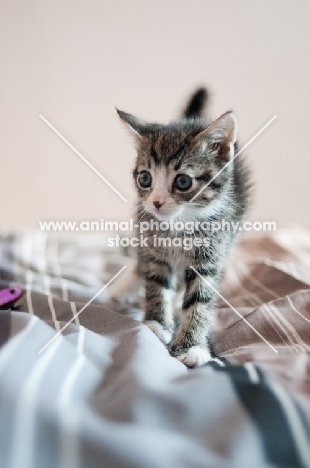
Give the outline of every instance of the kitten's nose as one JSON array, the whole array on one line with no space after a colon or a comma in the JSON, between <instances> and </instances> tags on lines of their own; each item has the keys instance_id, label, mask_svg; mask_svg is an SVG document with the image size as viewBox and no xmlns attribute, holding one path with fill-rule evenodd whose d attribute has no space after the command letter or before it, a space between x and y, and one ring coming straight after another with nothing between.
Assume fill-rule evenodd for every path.
<instances>
[{"instance_id":1,"label":"kitten's nose","mask_svg":"<svg viewBox=\"0 0 310 468\"><path fill-rule=\"evenodd\" d=\"M153 204L158 211L160 208L164 203L165 202L161 203L158 201L154 201Z\"/></svg>"}]
</instances>

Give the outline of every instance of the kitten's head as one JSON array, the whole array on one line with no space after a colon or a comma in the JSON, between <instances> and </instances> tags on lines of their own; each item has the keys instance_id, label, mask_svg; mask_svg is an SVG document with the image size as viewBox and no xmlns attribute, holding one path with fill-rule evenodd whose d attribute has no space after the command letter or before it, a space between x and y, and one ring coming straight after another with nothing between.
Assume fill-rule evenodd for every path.
<instances>
[{"instance_id":1,"label":"kitten's head","mask_svg":"<svg viewBox=\"0 0 310 468\"><path fill-rule=\"evenodd\" d=\"M185 119L165 125L146 122L130 114L118 110L119 115L129 128L135 138L137 153L136 165L133 174L139 198L139 206L159 220L179 219L183 221L193 219L193 214L205 213L212 210L216 203L227 191L232 173L232 164L228 165L195 199L191 204L190 200L233 158L237 132L237 123L233 112L228 112L212 123L200 118Z\"/></svg>"}]
</instances>

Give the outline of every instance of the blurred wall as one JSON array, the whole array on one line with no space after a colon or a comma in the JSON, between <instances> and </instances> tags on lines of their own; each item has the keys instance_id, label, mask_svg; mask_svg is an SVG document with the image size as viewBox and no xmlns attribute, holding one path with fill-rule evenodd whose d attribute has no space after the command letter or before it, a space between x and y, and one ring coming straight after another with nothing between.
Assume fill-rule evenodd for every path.
<instances>
[{"instance_id":1,"label":"blurred wall","mask_svg":"<svg viewBox=\"0 0 310 468\"><path fill-rule=\"evenodd\" d=\"M308 139L310 106L309 89L310 2L306 0L237 0L233 1L199 0L136 0L126 1L98 0L14 1L2 0L0 4L1 67L0 80L0 138L1 172L0 195L2 202L1 227L37 227L39 220L75 220L114 219L127 216L135 200L131 174L134 162L134 149L115 112L115 105L148 120L166 122L177 116L189 94L197 85L206 84L212 92L210 112L213 118L230 109L235 110L239 123L239 140L242 147L274 114L279 116L270 126L245 152L253 172L255 195L251 215L252 220L276 220L281 226L295 222L309 224L308 212L310 156ZM130 201L126 204L55 135L39 117L41 113Z\"/></svg>"}]
</instances>

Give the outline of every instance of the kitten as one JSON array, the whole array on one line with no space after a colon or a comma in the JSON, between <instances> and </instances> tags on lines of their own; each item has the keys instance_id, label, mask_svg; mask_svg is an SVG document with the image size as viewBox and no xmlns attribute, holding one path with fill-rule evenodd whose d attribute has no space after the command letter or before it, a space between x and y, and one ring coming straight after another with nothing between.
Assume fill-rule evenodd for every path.
<instances>
[{"instance_id":1,"label":"kitten","mask_svg":"<svg viewBox=\"0 0 310 468\"><path fill-rule=\"evenodd\" d=\"M246 212L248 196L248 175L241 159L237 158L230 164L190 203L191 199L233 158L237 150L237 122L233 113L229 111L213 122L201 117L207 95L206 90L200 89L190 99L181 120L166 124L150 123L117 109L118 114L134 135L137 149L137 159L133 174L138 196L138 212L143 222L182 221L212 222L216 221L237 222L242 220ZM203 230L198 223L191 234L182 231L149 229L142 234L148 239L147 246L138 246L135 274L145 281L145 314L144 323L166 344L170 344L170 353L189 367L196 367L208 361L213 355L209 340L211 325L218 296L209 285L218 290L228 254L236 239L231 230L213 232ZM190 238L198 244L187 250L181 247L154 246L154 238ZM180 323L176 331L174 318L176 292L183 291ZM201 242L207 238L210 245ZM131 274L132 283L137 278ZM126 285L129 292L132 286Z\"/></svg>"}]
</instances>

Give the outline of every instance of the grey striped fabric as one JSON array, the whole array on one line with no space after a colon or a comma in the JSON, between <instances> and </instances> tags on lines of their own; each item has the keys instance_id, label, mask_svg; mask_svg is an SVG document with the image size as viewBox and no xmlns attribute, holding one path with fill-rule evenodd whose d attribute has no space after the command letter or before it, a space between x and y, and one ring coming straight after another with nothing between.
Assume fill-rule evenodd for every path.
<instances>
[{"instance_id":1,"label":"grey striped fabric","mask_svg":"<svg viewBox=\"0 0 310 468\"><path fill-rule=\"evenodd\" d=\"M293 227L268 236L259 236L245 239L231 259L221 292L240 315L233 311L223 299L219 301L212 342L217 357L204 367L190 371L172 357L151 331L141 323L142 313L139 297L134 305L107 302L104 290L40 355L39 350L82 308L123 265L129 265L132 260L118 251L106 248L105 237L91 234L51 235L30 232L17 235L2 235L0 245L0 288L20 285L26 291L14 310L0 310L0 468L7 468L90 468L94 467L115 468L196 468L206 467L215 468L310 467L310 406L309 402L310 296L310 231Z\"/></svg>"}]
</instances>

